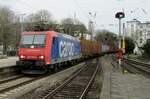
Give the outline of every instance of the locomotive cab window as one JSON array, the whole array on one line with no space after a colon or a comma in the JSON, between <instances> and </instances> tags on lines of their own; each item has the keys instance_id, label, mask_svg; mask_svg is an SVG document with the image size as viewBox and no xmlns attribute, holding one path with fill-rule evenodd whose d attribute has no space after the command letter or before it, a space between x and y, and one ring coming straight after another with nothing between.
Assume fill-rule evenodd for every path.
<instances>
[{"instance_id":1,"label":"locomotive cab window","mask_svg":"<svg viewBox=\"0 0 150 99\"><path fill-rule=\"evenodd\" d=\"M32 44L34 36L35 35L23 35L21 40L21 44Z\"/></svg>"},{"instance_id":2,"label":"locomotive cab window","mask_svg":"<svg viewBox=\"0 0 150 99\"><path fill-rule=\"evenodd\" d=\"M26 48L30 48L31 45L35 47L33 48L44 48L45 47L46 39L46 35L40 34L37 34L33 35L23 35L21 41L20 47Z\"/></svg>"}]
</instances>

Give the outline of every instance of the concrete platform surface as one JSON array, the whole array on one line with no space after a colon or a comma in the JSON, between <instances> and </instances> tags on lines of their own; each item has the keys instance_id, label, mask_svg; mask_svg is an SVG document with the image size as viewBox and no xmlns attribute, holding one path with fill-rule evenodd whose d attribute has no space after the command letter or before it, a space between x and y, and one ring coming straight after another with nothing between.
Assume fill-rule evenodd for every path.
<instances>
[{"instance_id":1,"label":"concrete platform surface","mask_svg":"<svg viewBox=\"0 0 150 99\"><path fill-rule=\"evenodd\" d=\"M111 58L105 57L101 62L103 67L104 73L104 79L102 88L101 95L100 99L150 99L150 78L148 78L144 76L137 74L132 74L128 73L124 74L121 73L121 69L112 68L113 66L111 64L112 61Z\"/></svg>"},{"instance_id":2,"label":"concrete platform surface","mask_svg":"<svg viewBox=\"0 0 150 99\"><path fill-rule=\"evenodd\" d=\"M147 78L141 75L129 74L113 73L111 73L111 86L110 84L111 90L110 89L111 95L111 99L150 99L150 79Z\"/></svg>"},{"instance_id":3,"label":"concrete platform surface","mask_svg":"<svg viewBox=\"0 0 150 99\"><path fill-rule=\"evenodd\" d=\"M19 59L16 57L8 57L5 59L0 59L0 68L13 66L16 65L16 61Z\"/></svg>"}]
</instances>

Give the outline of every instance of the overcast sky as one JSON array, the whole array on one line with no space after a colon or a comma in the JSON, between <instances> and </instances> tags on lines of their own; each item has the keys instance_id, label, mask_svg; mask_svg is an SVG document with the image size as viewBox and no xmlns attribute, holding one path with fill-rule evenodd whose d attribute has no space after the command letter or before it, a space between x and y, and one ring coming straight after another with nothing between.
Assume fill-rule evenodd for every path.
<instances>
[{"instance_id":1,"label":"overcast sky","mask_svg":"<svg viewBox=\"0 0 150 99\"><path fill-rule=\"evenodd\" d=\"M0 0L0 5L3 6L7 6L11 8L15 13L19 14L26 13L26 15L36 12L37 10L44 9L48 10L52 14L54 19L59 20L60 20L67 17L72 17L77 16L75 17L86 24L86 26L87 26L89 18L90 18L88 13L91 12L92 12L94 16L95 11L96 13L95 24L96 29L104 29L102 28L108 29L111 31L117 32L118 28L118 20L114 18L116 12L124 10L126 17L123 21L133 20L131 19L136 18L139 20L143 22L148 21L150 21L150 0Z\"/></svg>"}]
</instances>

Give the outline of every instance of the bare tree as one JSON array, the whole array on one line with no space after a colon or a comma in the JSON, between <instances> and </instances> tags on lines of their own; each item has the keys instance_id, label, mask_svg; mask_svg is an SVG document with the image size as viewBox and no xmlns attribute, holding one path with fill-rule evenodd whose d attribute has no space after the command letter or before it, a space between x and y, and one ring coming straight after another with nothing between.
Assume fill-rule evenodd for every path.
<instances>
[{"instance_id":1,"label":"bare tree","mask_svg":"<svg viewBox=\"0 0 150 99\"><path fill-rule=\"evenodd\" d=\"M43 28L48 28L48 25L54 23L52 16L50 12L46 10L40 10L36 13L33 13L28 16L26 20L26 30L33 30L42 28L45 29Z\"/></svg>"},{"instance_id":2,"label":"bare tree","mask_svg":"<svg viewBox=\"0 0 150 99\"><path fill-rule=\"evenodd\" d=\"M66 18L64 19L63 19L61 23L64 24L74 24L74 19L70 18Z\"/></svg>"},{"instance_id":3,"label":"bare tree","mask_svg":"<svg viewBox=\"0 0 150 99\"><path fill-rule=\"evenodd\" d=\"M83 34L87 33L87 29L83 23L76 19L70 18L66 18L64 19L63 19L61 23L65 33L73 36L79 36L79 34Z\"/></svg>"},{"instance_id":4,"label":"bare tree","mask_svg":"<svg viewBox=\"0 0 150 99\"><path fill-rule=\"evenodd\" d=\"M16 23L19 23L16 16L15 16L14 12L10 10L10 9L6 7L2 7L1 9L0 7L0 40L3 46L4 47L3 52L6 53L9 46L15 47L14 46L14 42L17 42L15 41L16 35L18 35L18 30L20 30L20 29L16 27ZM17 32L14 32L15 31Z\"/></svg>"},{"instance_id":5,"label":"bare tree","mask_svg":"<svg viewBox=\"0 0 150 99\"><path fill-rule=\"evenodd\" d=\"M96 33L96 40L100 41L104 44L109 45L112 47L116 47L117 42L118 38L119 37L115 34L107 30L97 30Z\"/></svg>"},{"instance_id":6,"label":"bare tree","mask_svg":"<svg viewBox=\"0 0 150 99\"><path fill-rule=\"evenodd\" d=\"M38 12L30 14L27 18L27 21L31 22L35 22L46 21L52 21L52 16L50 12L46 10L39 10Z\"/></svg>"}]
</instances>

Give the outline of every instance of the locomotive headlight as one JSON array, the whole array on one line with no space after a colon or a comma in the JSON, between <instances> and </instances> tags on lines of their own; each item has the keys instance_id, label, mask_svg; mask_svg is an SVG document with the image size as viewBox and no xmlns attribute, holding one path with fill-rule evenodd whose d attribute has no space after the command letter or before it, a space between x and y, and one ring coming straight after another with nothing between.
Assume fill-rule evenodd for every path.
<instances>
[{"instance_id":1,"label":"locomotive headlight","mask_svg":"<svg viewBox=\"0 0 150 99\"><path fill-rule=\"evenodd\" d=\"M44 56L39 56L40 59L44 59Z\"/></svg>"},{"instance_id":2,"label":"locomotive headlight","mask_svg":"<svg viewBox=\"0 0 150 99\"><path fill-rule=\"evenodd\" d=\"M25 56L24 55L20 55L20 58L25 58Z\"/></svg>"}]
</instances>

